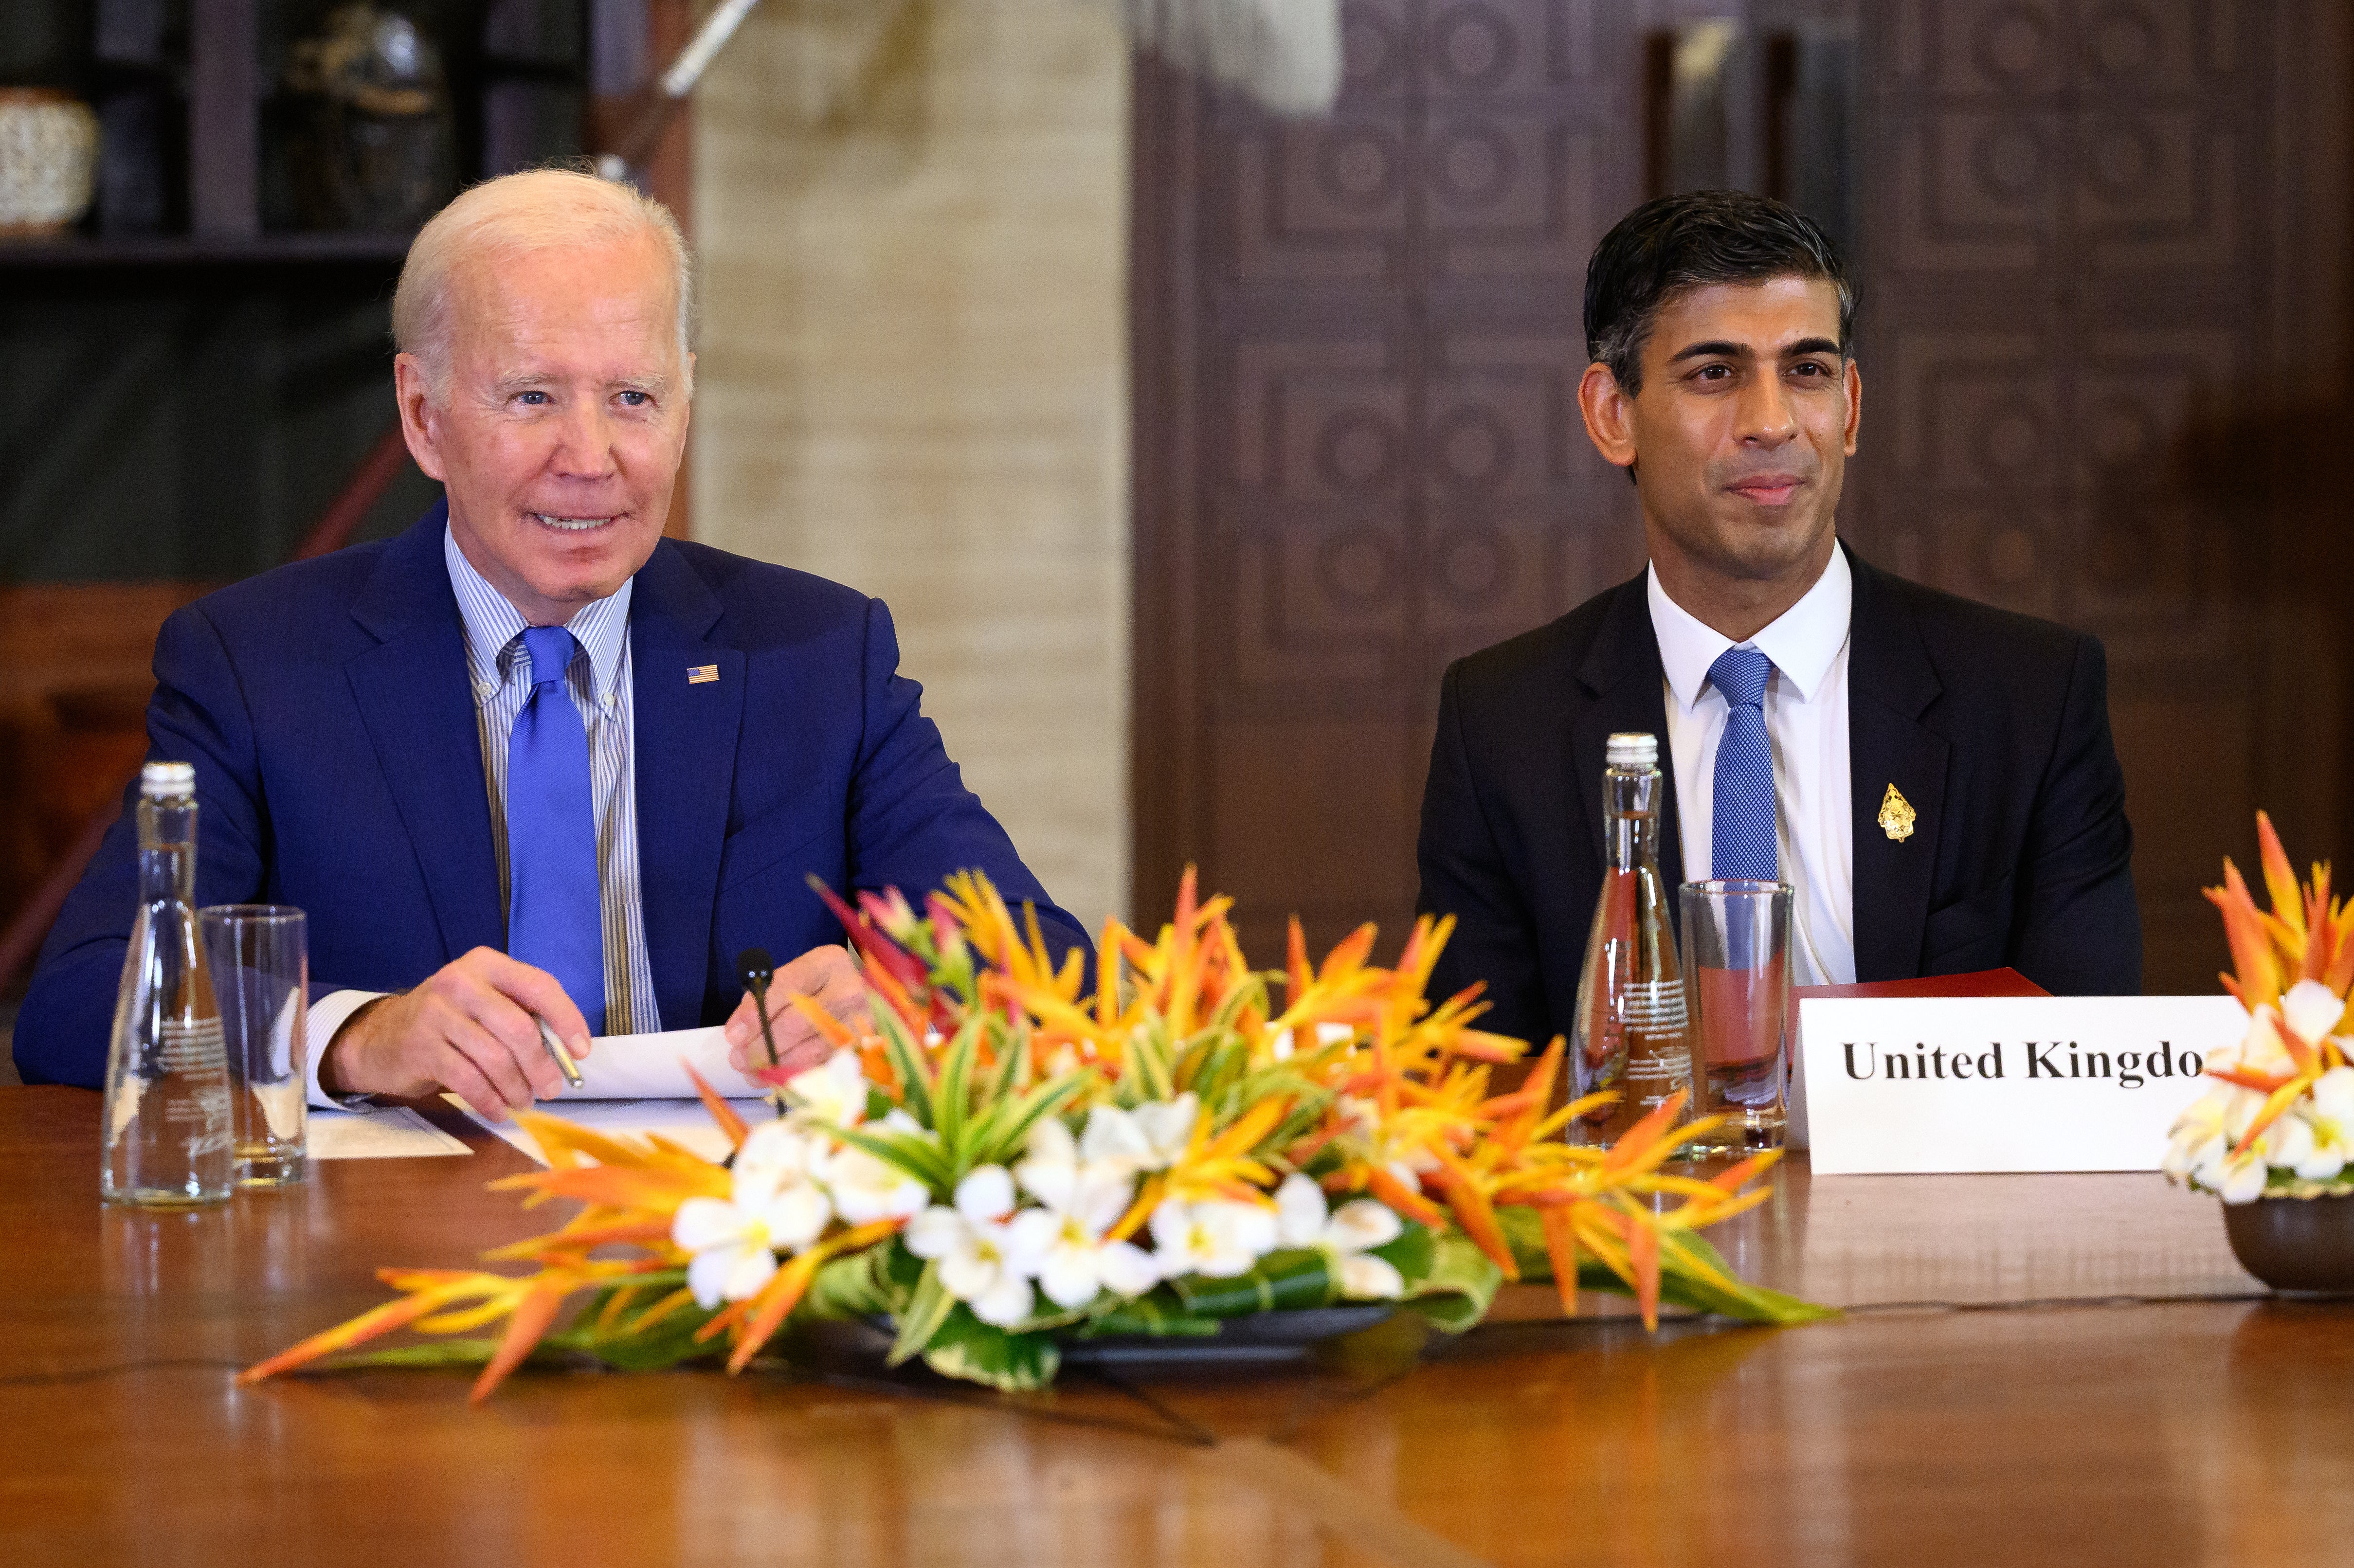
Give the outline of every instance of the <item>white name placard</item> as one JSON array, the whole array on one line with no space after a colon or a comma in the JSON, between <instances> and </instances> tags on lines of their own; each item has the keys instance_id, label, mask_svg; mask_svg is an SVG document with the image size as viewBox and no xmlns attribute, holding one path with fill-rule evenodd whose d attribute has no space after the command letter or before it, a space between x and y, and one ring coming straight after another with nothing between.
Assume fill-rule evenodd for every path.
<instances>
[{"instance_id":1,"label":"white name placard","mask_svg":"<svg viewBox=\"0 0 2354 1568\"><path fill-rule=\"evenodd\" d=\"M2166 1149L2168 1130L2180 1111L2212 1085L2199 1078L2209 1053L2242 1039L2248 1017L2232 997L2187 997L1902 999L1809 999L1801 1002L1801 1038L1814 1174L2156 1171Z\"/></svg>"}]
</instances>

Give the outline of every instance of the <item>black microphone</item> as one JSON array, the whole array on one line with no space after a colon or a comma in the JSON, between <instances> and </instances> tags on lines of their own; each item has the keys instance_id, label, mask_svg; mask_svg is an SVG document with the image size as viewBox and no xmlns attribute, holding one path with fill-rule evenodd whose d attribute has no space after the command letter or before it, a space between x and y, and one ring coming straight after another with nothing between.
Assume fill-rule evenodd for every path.
<instances>
[{"instance_id":1,"label":"black microphone","mask_svg":"<svg viewBox=\"0 0 2354 1568\"><path fill-rule=\"evenodd\" d=\"M773 1038L766 1001L767 992L774 975L774 963L765 948L753 947L741 950L737 958L737 968L745 987L754 999L769 1068L779 1065L779 1055Z\"/></svg>"}]
</instances>

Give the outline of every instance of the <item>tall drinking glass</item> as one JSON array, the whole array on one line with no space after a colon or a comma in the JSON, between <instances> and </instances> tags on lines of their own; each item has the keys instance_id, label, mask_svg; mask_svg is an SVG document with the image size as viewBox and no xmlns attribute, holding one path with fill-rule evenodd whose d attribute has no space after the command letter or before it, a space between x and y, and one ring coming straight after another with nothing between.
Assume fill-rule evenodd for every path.
<instances>
[{"instance_id":1,"label":"tall drinking glass","mask_svg":"<svg viewBox=\"0 0 2354 1568\"><path fill-rule=\"evenodd\" d=\"M235 1176L239 1186L279 1186L302 1181L306 1173L305 1020L308 1008L306 921L304 911L286 906L208 906L198 916L219 1008L232 1091Z\"/></svg>"},{"instance_id":2,"label":"tall drinking glass","mask_svg":"<svg viewBox=\"0 0 2354 1568\"><path fill-rule=\"evenodd\" d=\"M1697 1157L1736 1155L1783 1147L1793 1033L1789 961L1793 896L1790 885L1776 882L1721 880L1685 884L1681 890L1695 1116L1724 1115L1726 1121L1687 1149Z\"/></svg>"}]
</instances>

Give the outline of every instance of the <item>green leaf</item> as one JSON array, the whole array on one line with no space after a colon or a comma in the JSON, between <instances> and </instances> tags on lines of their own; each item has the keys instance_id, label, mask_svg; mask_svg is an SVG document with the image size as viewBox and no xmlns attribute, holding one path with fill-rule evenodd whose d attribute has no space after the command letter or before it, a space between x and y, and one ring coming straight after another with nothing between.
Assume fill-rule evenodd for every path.
<instances>
[{"instance_id":1,"label":"green leaf","mask_svg":"<svg viewBox=\"0 0 2354 1568\"><path fill-rule=\"evenodd\" d=\"M1551 1280L1550 1257L1543 1242L1542 1214L1535 1206L1514 1204L1496 1208L1496 1217L1523 1280Z\"/></svg>"},{"instance_id":2,"label":"green leaf","mask_svg":"<svg viewBox=\"0 0 2354 1568\"><path fill-rule=\"evenodd\" d=\"M662 1370L695 1358L723 1353L727 1347L719 1338L697 1343L693 1336L713 1314L690 1307L673 1311L647 1332L598 1335L595 1330L575 1330L549 1337L544 1343L553 1348L580 1351L616 1369L628 1372Z\"/></svg>"},{"instance_id":3,"label":"green leaf","mask_svg":"<svg viewBox=\"0 0 2354 1568\"><path fill-rule=\"evenodd\" d=\"M904 1107L916 1120L928 1127L934 1125L935 1118L931 1095L931 1081L922 1053L891 1007L877 997L870 1008L878 1032L901 1082Z\"/></svg>"},{"instance_id":4,"label":"green leaf","mask_svg":"<svg viewBox=\"0 0 2354 1568\"><path fill-rule=\"evenodd\" d=\"M1220 1127L1248 1107L1241 1103L1238 1080L1248 1066L1247 1046L1231 1035L1205 1033L1195 1038L1209 1042L1193 1063L1193 1070L1186 1082L1213 1110L1216 1125Z\"/></svg>"},{"instance_id":5,"label":"green leaf","mask_svg":"<svg viewBox=\"0 0 2354 1568\"><path fill-rule=\"evenodd\" d=\"M945 1152L929 1139L910 1133L877 1130L871 1127L847 1128L822 1121L816 1125L843 1143L868 1152L943 1195L952 1191L953 1178Z\"/></svg>"},{"instance_id":6,"label":"green leaf","mask_svg":"<svg viewBox=\"0 0 2354 1568\"><path fill-rule=\"evenodd\" d=\"M1271 1151L1287 1150L1302 1139L1320 1122L1333 1096L1332 1091L1311 1086L1297 1102L1294 1107L1261 1144L1260 1149Z\"/></svg>"},{"instance_id":7,"label":"green leaf","mask_svg":"<svg viewBox=\"0 0 2354 1568\"><path fill-rule=\"evenodd\" d=\"M1460 1333L1479 1322L1486 1315L1502 1281L1502 1273L1494 1261L1460 1233L1451 1231L1435 1238L1431 1268L1417 1285L1410 1285L1405 1305L1426 1317L1436 1328L1448 1333Z\"/></svg>"},{"instance_id":8,"label":"green leaf","mask_svg":"<svg viewBox=\"0 0 2354 1568\"><path fill-rule=\"evenodd\" d=\"M493 1338L435 1339L396 1347L339 1355L321 1363L325 1369L337 1371L377 1367L420 1369L480 1366L490 1361L500 1341Z\"/></svg>"},{"instance_id":9,"label":"green leaf","mask_svg":"<svg viewBox=\"0 0 2354 1568\"><path fill-rule=\"evenodd\" d=\"M1837 1318L1838 1310L1739 1280L1723 1256L1701 1235L1689 1232L1662 1232L1660 1299L1665 1303L1752 1322L1787 1325ZM1525 1282L1552 1281L1550 1259L1542 1245L1542 1219L1534 1208L1513 1204L1497 1212ZM1633 1289L1599 1261L1581 1254L1578 1289L1632 1297ZM1712 1268L1735 1281L1732 1290L1701 1277L1692 1262Z\"/></svg>"},{"instance_id":10,"label":"green leaf","mask_svg":"<svg viewBox=\"0 0 2354 1568\"><path fill-rule=\"evenodd\" d=\"M1126 1071L1134 1073L1140 1094L1130 1105L1172 1099L1176 1097L1171 1056L1164 1035L1158 1027L1136 1031L1129 1043Z\"/></svg>"},{"instance_id":11,"label":"green leaf","mask_svg":"<svg viewBox=\"0 0 2354 1568\"><path fill-rule=\"evenodd\" d=\"M1395 1267L1410 1289L1429 1277L1436 1264L1437 1252L1435 1237L1427 1227L1416 1221L1401 1219L1402 1230L1398 1237L1380 1247L1367 1249L1368 1255L1386 1261Z\"/></svg>"},{"instance_id":12,"label":"green leaf","mask_svg":"<svg viewBox=\"0 0 2354 1568\"><path fill-rule=\"evenodd\" d=\"M938 1261L927 1262L904 1310L897 1318L897 1334L886 1359L886 1365L896 1367L925 1349L959 1305L939 1280Z\"/></svg>"},{"instance_id":13,"label":"green leaf","mask_svg":"<svg viewBox=\"0 0 2354 1568\"><path fill-rule=\"evenodd\" d=\"M1267 989L1265 975L1255 971L1235 987L1208 1022L1208 1027L1225 1033L1238 1033L1238 1021L1246 1008L1256 1005L1264 1012L1267 1011Z\"/></svg>"},{"instance_id":14,"label":"green leaf","mask_svg":"<svg viewBox=\"0 0 2354 1568\"><path fill-rule=\"evenodd\" d=\"M622 1372L659 1371L690 1360L719 1354L726 1349L720 1341L695 1342L693 1336L713 1314L692 1306L673 1310L646 1332L637 1332L631 1326L679 1277L638 1281L642 1293L636 1312L627 1312L613 1325L598 1326L598 1316L619 1287L600 1291L577 1313L570 1327L545 1337L527 1359L527 1364L558 1362L584 1356ZM495 1338L435 1338L337 1358L329 1364L340 1368L367 1366L420 1368L482 1365L491 1360L501 1341Z\"/></svg>"},{"instance_id":15,"label":"green leaf","mask_svg":"<svg viewBox=\"0 0 2354 1568\"><path fill-rule=\"evenodd\" d=\"M909 1287L892 1279L890 1255L900 1249L896 1239L833 1258L821 1266L793 1315L832 1319L858 1319L880 1315L899 1316L910 1295Z\"/></svg>"},{"instance_id":16,"label":"green leaf","mask_svg":"<svg viewBox=\"0 0 2354 1568\"><path fill-rule=\"evenodd\" d=\"M1023 1068L1028 1054L1026 1041L1015 1042L1005 1037L1005 1031L992 1029L992 1044L998 1054L998 1065L988 1088L988 1101L992 1110L1003 1105L1019 1091Z\"/></svg>"},{"instance_id":17,"label":"green leaf","mask_svg":"<svg viewBox=\"0 0 2354 1568\"><path fill-rule=\"evenodd\" d=\"M1025 1145L1032 1128L1043 1116L1055 1113L1087 1087L1092 1075L1083 1069L1036 1084L1016 1102L1002 1125L993 1128L987 1139L975 1139L966 1152L970 1162L964 1170L985 1164L1004 1163Z\"/></svg>"},{"instance_id":18,"label":"green leaf","mask_svg":"<svg viewBox=\"0 0 2354 1568\"><path fill-rule=\"evenodd\" d=\"M646 1330L637 1327L662 1299L685 1281L683 1268L638 1277L624 1287L610 1287L598 1293L563 1331L551 1334L542 1342L555 1348L580 1351L623 1371L657 1370L725 1349L714 1342L695 1343L692 1336L715 1314L692 1304L674 1308ZM623 1287L632 1291L631 1305L611 1324L600 1325L599 1319L608 1302Z\"/></svg>"},{"instance_id":19,"label":"green leaf","mask_svg":"<svg viewBox=\"0 0 2354 1568\"><path fill-rule=\"evenodd\" d=\"M1705 1239L1691 1232L1670 1233L1661 1236L1662 1299L1748 1321L1787 1325L1840 1317L1838 1310L1741 1281L1719 1253ZM1733 1280L1731 1288L1702 1277L1702 1269L1686 1264L1687 1257ZM1670 1297L1668 1287L1672 1280L1678 1292ZM1613 1277L1618 1290L1626 1287Z\"/></svg>"},{"instance_id":20,"label":"green leaf","mask_svg":"<svg viewBox=\"0 0 2354 1568\"><path fill-rule=\"evenodd\" d=\"M1273 1252L1262 1257L1252 1272L1228 1279L1190 1276L1170 1282L1175 1295L1186 1313L1209 1318L1231 1318L1261 1311L1328 1306L1336 1297L1337 1287L1323 1253L1313 1248Z\"/></svg>"},{"instance_id":21,"label":"green leaf","mask_svg":"<svg viewBox=\"0 0 2354 1568\"><path fill-rule=\"evenodd\" d=\"M951 1168L963 1165L960 1156L970 1111L971 1075L978 1050L981 1019L976 1014L959 1028L943 1055L940 1076L934 1097L935 1118L932 1125L939 1137Z\"/></svg>"},{"instance_id":22,"label":"green leaf","mask_svg":"<svg viewBox=\"0 0 2354 1568\"><path fill-rule=\"evenodd\" d=\"M1164 1283L1147 1295L1129 1300L1097 1317L1079 1331L1078 1339L1090 1339L1110 1335L1212 1337L1222 1331L1220 1319L1186 1312L1174 1290Z\"/></svg>"},{"instance_id":23,"label":"green leaf","mask_svg":"<svg viewBox=\"0 0 2354 1568\"><path fill-rule=\"evenodd\" d=\"M981 1322L959 1303L939 1328L923 1356L927 1364L938 1373L1008 1392L1028 1392L1044 1387L1052 1382L1059 1366L1060 1351L1053 1340L1045 1334L1013 1334Z\"/></svg>"}]
</instances>

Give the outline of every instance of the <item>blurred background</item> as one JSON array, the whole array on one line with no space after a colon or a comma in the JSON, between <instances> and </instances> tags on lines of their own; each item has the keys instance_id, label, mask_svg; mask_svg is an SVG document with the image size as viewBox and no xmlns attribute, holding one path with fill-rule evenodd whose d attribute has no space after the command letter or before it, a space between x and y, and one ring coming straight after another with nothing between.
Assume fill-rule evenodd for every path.
<instances>
[{"instance_id":1,"label":"blurred background","mask_svg":"<svg viewBox=\"0 0 2354 1568\"><path fill-rule=\"evenodd\" d=\"M1868 559L1924 582L2094 630L2106 641L2154 991L2210 990L2225 953L2199 885L2252 850L2260 804L2302 859L2349 842L2348 486L2332 476L2348 421L2349 17L2331 0L764 0L633 172L680 213L701 256L698 398L675 533L835 577L885 599L952 753L1055 895L1083 918L1162 916L1185 863L1238 898L1247 950L1271 962L1291 910L1321 943L1372 917L1395 940L1412 909L1416 816L1445 662L1550 619L1641 567L1632 490L1590 451L1575 413L1585 260L1607 226L1649 194L1734 185L1792 200L1842 239L1861 279L1865 421L1840 527ZM59 882L137 762L154 630L175 604L305 549L394 533L434 494L392 444L387 302L409 229L466 179L620 145L707 0L5 0L0 12L0 441L1 1022Z\"/></svg>"}]
</instances>

